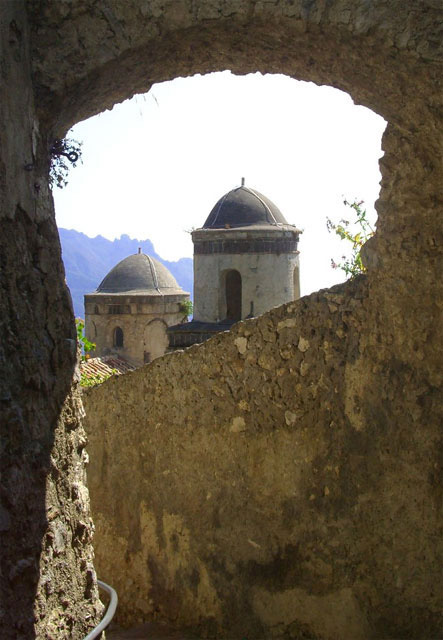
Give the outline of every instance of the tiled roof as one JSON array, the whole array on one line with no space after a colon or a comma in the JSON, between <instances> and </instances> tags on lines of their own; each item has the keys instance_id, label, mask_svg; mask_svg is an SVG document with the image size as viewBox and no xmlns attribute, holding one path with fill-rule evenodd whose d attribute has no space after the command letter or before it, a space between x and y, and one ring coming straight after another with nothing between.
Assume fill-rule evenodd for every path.
<instances>
[{"instance_id":1,"label":"tiled roof","mask_svg":"<svg viewBox=\"0 0 443 640\"><path fill-rule=\"evenodd\" d=\"M227 319L218 323L210 322L205 322L194 320L174 325L167 328L167 334L176 333L216 333L229 330L236 321Z\"/></svg>"},{"instance_id":2,"label":"tiled roof","mask_svg":"<svg viewBox=\"0 0 443 640\"><path fill-rule=\"evenodd\" d=\"M110 356L101 358L99 357L91 358L81 363L80 368L82 374L89 378L97 376L101 376L120 375L136 369L135 367L124 360Z\"/></svg>"},{"instance_id":3,"label":"tiled roof","mask_svg":"<svg viewBox=\"0 0 443 640\"><path fill-rule=\"evenodd\" d=\"M184 348L196 344L201 343L212 337L217 333L230 330L233 325L236 321L227 319L218 323L203 322L194 320L171 326L167 328L167 332L169 340L169 346L171 349Z\"/></svg>"}]
</instances>

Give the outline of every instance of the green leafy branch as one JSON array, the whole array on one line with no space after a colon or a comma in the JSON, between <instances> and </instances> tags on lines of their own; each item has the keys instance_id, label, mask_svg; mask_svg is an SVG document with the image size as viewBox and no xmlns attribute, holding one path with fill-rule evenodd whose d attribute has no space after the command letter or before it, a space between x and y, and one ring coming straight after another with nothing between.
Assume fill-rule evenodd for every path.
<instances>
[{"instance_id":1,"label":"green leafy branch","mask_svg":"<svg viewBox=\"0 0 443 640\"><path fill-rule=\"evenodd\" d=\"M342 262L337 262L331 258L331 266L335 269L340 269L345 272L346 277L353 278L367 271L361 259L361 250L366 241L375 234L375 230L371 225L368 219L366 209L362 209L363 201L358 201L350 202L344 199L344 204L353 210L356 215L356 220L352 221L345 219L341 219L337 224L327 218L327 227L329 232L335 232L341 239L346 241L352 245L350 256L342 255Z\"/></svg>"},{"instance_id":2,"label":"green leafy branch","mask_svg":"<svg viewBox=\"0 0 443 640\"><path fill-rule=\"evenodd\" d=\"M191 300L185 300L179 304L179 311L184 314L187 317L193 314L193 304Z\"/></svg>"},{"instance_id":3,"label":"green leafy branch","mask_svg":"<svg viewBox=\"0 0 443 640\"><path fill-rule=\"evenodd\" d=\"M93 387L98 385L102 383L114 375L119 373L116 369L112 369L110 373L97 374L93 375L88 375L83 372L81 373L80 386L85 387Z\"/></svg>"},{"instance_id":4,"label":"green leafy branch","mask_svg":"<svg viewBox=\"0 0 443 640\"><path fill-rule=\"evenodd\" d=\"M82 361L86 361L90 357L88 352L95 350L96 344L92 342L87 339L84 333L84 328L85 324L83 319L77 317L75 320L76 325L77 337L78 342L80 345L82 353L81 358Z\"/></svg>"}]
</instances>

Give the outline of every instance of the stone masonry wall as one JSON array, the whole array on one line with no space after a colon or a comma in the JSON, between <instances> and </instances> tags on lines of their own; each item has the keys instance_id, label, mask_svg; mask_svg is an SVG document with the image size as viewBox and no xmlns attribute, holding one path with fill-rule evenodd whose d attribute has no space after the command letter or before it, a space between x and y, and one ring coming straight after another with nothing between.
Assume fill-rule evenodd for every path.
<instances>
[{"instance_id":1,"label":"stone masonry wall","mask_svg":"<svg viewBox=\"0 0 443 640\"><path fill-rule=\"evenodd\" d=\"M428 108L437 116L442 94L438 87L443 49L441 34L441 9L439 0L428 0L418 3L414 0L337 0L333 2L296 0L285 2L278 0L127 0L123 2L116 0L26 0L32 23L32 44L34 80L42 121L61 135L73 124L137 93L148 91L153 82L199 73L228 69L240 74L251 72L283 73L296 78L334 86L350 93L356 101L375 110L391 122L404 129L412 122L417 129L429 117Z\"/></svg>"},{"instance_id":2,"label":"stone masonry wall","mask_svg":"<svg viewBox=\"0 0 443 640\"><path fill-rule=\"evenodd\" d=\"M89 459L85 449L87 439L80 419L84 414L80 392L77 385L80 376L77 369L75 383L66 400L54 434L54 442L47 470L46 489L46 520L39 565L39 577L34 604L36 620L35 629L36 637L52 640L82 638L98 623L103 612L103 606L99 600L96 582L97 578L94 566L94 556L91 544L94 528L90 513L90 506L85 467Z\"/></svg>"},{"instance_id":3,"label":"stone masonry wall","mask_svg":"<svg viewBox=\"0 0 443 640\"><path fill-rule=\"evenodd\" d=\"M441 460L439 456L441 395L399 351L394 360L381 340L382 328L375 323L367 278L358 280L277 308L255 320L243 322L202 345L164 357L135 372L110 380L85 394L90 460L88 475L96 533L95 545L98 571L117 588L120 598L119 621L129 624L155 617L219 638L314 638L318 640L425 639L441 637L442 550L439 476Z\"/></svg>"},{"instance_id":4,"label":"stone masonry wall","mask_svg":"<svg viewBox=\"0 0 443 640\"><path fill-rule=\"evenodd\" d=\"M76 359L76 345L71 303L65 283L52 201L47 180L49 159L46 140L42 135L34 108L29 51L29 31L24 3L16 0L0 3L0 210L1 243L0 260L0 532L1 536L0 611L0 636L3 640L41 638L54 640L83 638L94 625L101 608L97 595L90 540L93 531L84 479L84 434L80 421L81 402L76 391L70 391Z\"/></svg>"}]
</instances>

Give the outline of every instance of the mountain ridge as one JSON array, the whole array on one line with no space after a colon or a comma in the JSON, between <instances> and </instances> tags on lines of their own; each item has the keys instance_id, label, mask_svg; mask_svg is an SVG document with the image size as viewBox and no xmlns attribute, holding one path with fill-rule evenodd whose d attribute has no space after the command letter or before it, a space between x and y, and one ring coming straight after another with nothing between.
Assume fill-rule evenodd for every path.
<instances>
[{"instance_id":1,"label":"mountain ridge","mask_svg":"<svg viewBox=\"0 0 443 640\"><path fill-rule=\"evenodd\" d=\"M100 235L91 238L83 233L72 229L58 228L65 271L66 281L71 293L75 316L84 318L84 294L94 292L108 272L119 262L128 256L138 252L139 246L142 252L158 260L167 267L178 283L184 290L192 294L193 290L193 259L185 257L181 258L177 261L167 261L158 255L151 240L139 240L124 234L113 240L109 240Z\"/></svg>"}]
</instances>

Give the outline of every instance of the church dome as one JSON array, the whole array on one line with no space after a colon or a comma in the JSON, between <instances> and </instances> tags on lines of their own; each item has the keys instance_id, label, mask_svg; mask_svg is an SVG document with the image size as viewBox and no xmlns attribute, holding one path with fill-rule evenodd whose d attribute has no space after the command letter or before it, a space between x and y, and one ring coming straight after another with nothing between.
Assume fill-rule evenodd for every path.
<instances>
[{"instance_id":1,"label":"church dome","mask_svg":"<svg viewBox=\"0 0 443 640\"><path fill-rule=\"evenodd\" d=\"M122 294L141 293L154 295L163 294L180 294L184 293L168 269L161 263L157 260L143 253L140 253L131 255L120 262L107 274L97 289L96 293L109 294Z\"/></svg>"},{"instance_id":2,"label":"church dome","mask_svg":"<svg viewBox=\"0 0 443 640\"><path fill-rule=\"evenodd\" d=\"M245 186L243 185L236 188L227 193L216 203L203 226L204 229L218 229L270 225L274 226L279 225L288 225L283 215L275 204L265 196L255 190Z\"/></svg>"}]
</instances>

